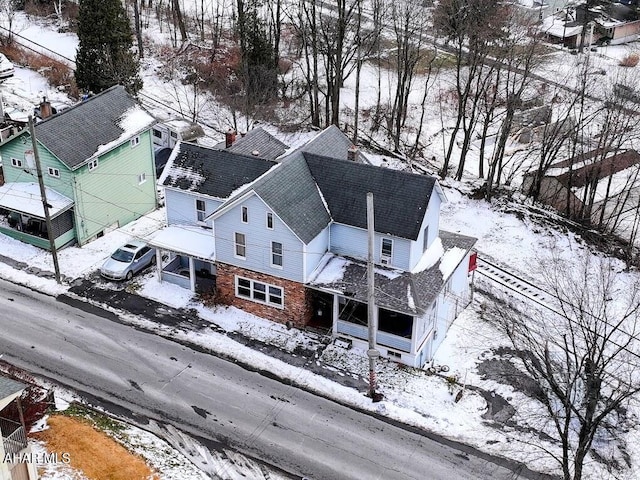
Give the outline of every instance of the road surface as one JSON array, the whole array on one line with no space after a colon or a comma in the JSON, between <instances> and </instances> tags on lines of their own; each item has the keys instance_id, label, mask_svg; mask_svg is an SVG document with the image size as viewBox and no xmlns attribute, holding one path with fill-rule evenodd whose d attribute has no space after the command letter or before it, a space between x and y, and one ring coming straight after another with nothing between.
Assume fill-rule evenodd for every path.
<instances>
[{"instance_id":1,"label":"road surface","mask_svg":"<svg viewBox=\"0 0 640 480\"><path fill-rule=\"evenodd\" d=\"M385 480L402 479L509 479L520 478L514 472L475 455L472 450L462 451L386 422L245 369L235 364L166 339L70 306L51 297L0 280L0 353L6 361L128 410L136 416L170 424L189 434L208 439L261 460L297 476L316 480L349 479Z\"/></svg>"}]
</instances>

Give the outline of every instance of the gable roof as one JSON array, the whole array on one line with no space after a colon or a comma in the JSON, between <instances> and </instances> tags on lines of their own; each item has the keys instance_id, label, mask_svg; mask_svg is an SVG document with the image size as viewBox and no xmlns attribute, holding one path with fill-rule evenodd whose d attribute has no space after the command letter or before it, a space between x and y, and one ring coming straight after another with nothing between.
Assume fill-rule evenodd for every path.
<instances>
[{"instance_id":1,"label":"gable roof","mask_svg":"<svg viewBox=\"0 0 640 480\"><path fill-rule=\"evenodd\" d=\"M285 160L273 174L267 175L255 183L252 189L304 243L308 243L320 233L329 223L331 219L317 186L302 155L298 154Z\"/></svg>"},{"instance_id":2,"label":"gable roof","mask_svg":"<svg viewBox=\"0 0 640 480\"><path fill-rule=\"evenodd\" d=\"M410 173L343 160L305 153L304 157L311 173L325 200L332 218L336 222L367 229L366 210L366 194L372 191L374 198L374 220L376 232L414 240L418 238L423 219L436 181L434 177Z\"/></svg>"},{"instance_id":3,"label":"gable roof","mask_svg":"<svg viewBox=\"0 0 640 480\"><path fill-rule=\"evenodd\" d=\"M35 125L35 133L38 140L61 161L72 170L80 166L97 154L105 152L141 132L155 123L155 119L145 110L125 91L124 87L117 85Z\"/></svg>"},{"instance_id":4,"label":"gable roof","mask_svg":"<svg viewBox=\"0 0 640 480\"><path fill-rule=\"evenodd\" d=\"M242 186L252 182L278 163L256 157L250 157L241 155L224 150L219 150L181 141L176 146L162 177L162 185L203 194L217 198L227 198L236 190Z\"/></svg>"},{"instance_id":5,"label":"gable roof","mask_svg":"<svg viewBox=\"0 0 640 480\"><path fill-rule=\"evenodd\" d=\"M557 178L559 182L567 187L580 188L592 183L597 182L640 163L640 153L634 150L628 150L620 152L606 152L600 149L585 152L574 157L557 162L551 166L545 176Z\"/></svg>"},{"instance_id":6,"label":"gable roof","mask_svg":"<svg viewBox=\"0 0 640 480\"><path fill-rule=\"evenodd\" d=\"M284 154L287 150L288 146L261 127L256 127L237 139L230 148L225 148L226 142L220 142L213 148L220 149L224 149L227 151L239 154L261 158L269 160L274 160Z\"/></svg>"},{"instance_id":7,"label":"gable roof","mask_svg":"<svg viewBox=\"0 0 640 480\"><path fill-rule=\"evenodd\" d=\"M355 147L349 139L339 128L334 125L330 125L314 138L301 147L300 151L332 158L344 160L348 160L348 155L349 149ZM357 162L361 163L370 163L358 150Z\"/></svg>"}]
</instances>

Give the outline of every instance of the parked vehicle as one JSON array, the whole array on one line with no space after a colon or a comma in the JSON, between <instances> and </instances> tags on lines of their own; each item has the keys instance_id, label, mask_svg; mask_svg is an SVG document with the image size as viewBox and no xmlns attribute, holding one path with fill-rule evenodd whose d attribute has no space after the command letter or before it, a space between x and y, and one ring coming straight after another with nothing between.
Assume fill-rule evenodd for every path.
<instances>
[{"instance_id":1,"label":"parked vehicle","mask_svg":"<svg viewBox=\"0 0 640 480\"><path fill-rule=\"evenodd\" d=\"M4 54L0 54L0 79L3 79L11 77L14 75L14 66L7 58Z\"/></svg>"},{"instance_id":2,"label":"parked vehicle","mask_svg":"<svg viewBox=\"0 0 640 480\"><path fill-rule=\"evenodd\" d=\"M115 251L104 263L100 269L100 274L104 277L111 280L129 280L137 273L154 263L156 251L144 242L136 240L132 240Z\"/></svg>"}]
</instances>

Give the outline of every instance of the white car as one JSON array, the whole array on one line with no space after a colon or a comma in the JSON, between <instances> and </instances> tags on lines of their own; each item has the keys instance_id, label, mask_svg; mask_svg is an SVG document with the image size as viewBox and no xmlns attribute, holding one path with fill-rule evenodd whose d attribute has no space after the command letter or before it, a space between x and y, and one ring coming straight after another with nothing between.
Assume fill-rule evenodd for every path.
<instances>
[{"instance_id":1,"label":"white car","mask_svg":"<svg viewBox=\"0 0 640 480\"><path fill-rule=\"evenodd\" d=\"M131 240L114 252L104 263L100 269L100 274L104 277L111 280L130 280L134 275L152 264L155 260L156 251L144 242L136 240Z\"/></svg>"},{"instance_id":2,"label":"white car","mask_svg":"<svg viewBox=\"0 0 640 480\"><path fill-rule=\"evenodd\" d=\"M8 78L14 75L14 68L13 64L9 61L5 55L0 53L0 79Z\"/></svg>"}]
</instances>

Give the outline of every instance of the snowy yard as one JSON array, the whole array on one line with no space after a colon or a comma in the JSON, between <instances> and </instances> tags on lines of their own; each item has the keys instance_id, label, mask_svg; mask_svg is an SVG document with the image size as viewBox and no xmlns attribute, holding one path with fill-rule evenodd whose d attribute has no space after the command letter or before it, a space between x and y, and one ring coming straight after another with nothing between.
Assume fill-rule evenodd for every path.
<instances>
[{"instance_id":1,"label":"snowy yard","mask_svg":"<svg viewBox=\"0 0 640 480\"><path fill-rule=\"evenodd\" d=\"M436 355L435 363L449 365L450 371L445 375L428 376L424 371L407 368L385 360L380 361L378 375L379 387L386 399L373 405L363 392L267 356L235 341L225 334L206 330L177 332L177 337L269 371L278 376L342 402L473 445L486 452L520 460L536 471L556 472L557 464L540 449L540 445L557 452L558 446L540 439L537 432L520 428L529 416L537 413L540 407L531 397L510 385L491 378L486 372L499 357L495 351L507 346L506 340L480 318L484 297L477 293L473 302L454 323ZM599 255L573 234L538 225L527 217L508 213L504 203L469 199L466 195L478 171L470 162L466 174L468 183L443 182L448 202L442 208L441 229L478 237L477 249L481 255L532 281L540 281L542 265L552 251L576 266L586 257ZM55 295L67 292L74 278L91 276L110 253L130 238L141 238L165 225L165 212L161 209L80 248L72 247L60 251L59 262L66 283L60 286L52 280L30 273L27 268L51 272L53 268L50 254L0 235L0 255L21 263L12 266L0 261L0 277ZM202 318L228 332L236 332L292 353L297 347L317 348L317 339L232 308L209 308L198 302L189 291L167 284L159 284L154 272L148 272L133 281L136 293L177 308L195 309ZM63 95L49 87L40 75L25 69L17 69L15 78L3 82L4 100L29 111L44 93L53 100L68 101ZM184 471L176 471L164 465L169 446L146 432L132 429L130 448L141 452L162 474L161 479L198 479L188 462L181 462ZM336 374L362 379L368 375L366 352L329 345L316 361L329 377ZM598 462L587 464L586 478L639 478L640 472L639 431L632 429L625 434L631 465L623 474L611 474ZM78 39L31 23L25 18L19 34L53 46L63 55L73 57ZM625 46L600 48L590 58L594 69L608 69L603 85L625 74L617 65L619 60L640 46L635 43ZM177 107L188 94L161 80L156 73L159 63L149 58L144 65L145 92L163 98ZM559 81L569 76L579 59L564 52L553 52L540 72ZM435 136L426 154L442 155L441 119L435 114L425 124L425 136ZM210 100L200 113L202 121L223 127L221 106ZM363 77L361 105L365 107L374 101L374 73ZM167 328L117 311L126 322L144 326L161 334L168 334ZM342 101L345 108L352 108L354 84L349 78ZM636 279L637 272L628 272L620 262L616 267L622 277L630 282ZM42 477L48 480L73 478L61 471L53 471ZM194 444L187 455L193 462L202 456L202 449ZM305 132L282 138L291 145L309 136ZM393 88L390 79L383 79L383 91L391 92ZM634 402L631 417L640 415L639 406ZM229 459L210 459L215 465L224 465ZM412 94L418 99L423 93L417 88ZM398 160L385 160L385 165L396 165ZM167 114L158 109L156 115ZM461 391L461 400L454 401ZM160 32L148 32L159 37Z\"/></svg>"}]
</instances>

